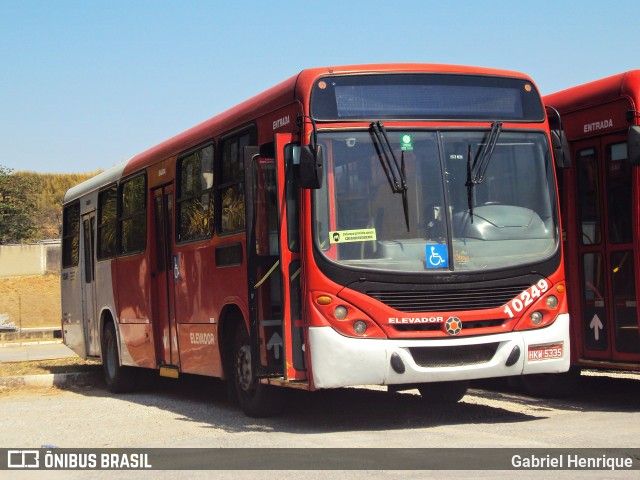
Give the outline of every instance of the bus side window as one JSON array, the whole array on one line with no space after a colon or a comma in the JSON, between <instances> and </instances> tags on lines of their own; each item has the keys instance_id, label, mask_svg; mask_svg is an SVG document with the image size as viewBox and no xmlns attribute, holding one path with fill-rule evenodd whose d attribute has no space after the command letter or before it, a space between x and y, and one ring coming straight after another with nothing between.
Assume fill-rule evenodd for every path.
<instances>
[{"instance_id":1,"label":"bus side window","mask_svg":"<svg viewBox=\"0 0 640 480\"><path fill-rule=\"evenodd\" d=\"M245 205L243 148L255 144L257 135L254 128L221 140L220 150L221 154L217 188L217 195L216 199L220 213L218 214L220 233L230 233L245 230Z\"/></svg>"},{"instance_id":2,"label":"bus side window","mask_svg":"<svg viewBox=\"0 0 640 480\"><path fill-rule=\"evenodd\" d=\"M120 192L120 207L119 216L120 248L119 253L125 255L139 253L143 252L146 246L146 230L147 226L146 219L146 175L139 175L121 184Z\"/></svg>"},{"instance_id":3,"label":"bus side window","mask_svg":"<svg viewBox=\"0 0 640 480\"><path fill-rule=\"evenodd\" d=\"M182 158L178 162L177 172L178 178L177 207L177 241L182 242L210 238L214 230L214 197L213 193L214 185L213 160L214 149L212 145L208 145Z\"/></svg>"},{"instance_id":4,"label":"bus side window","mask_svg":"<svg viewBox=\"0 0 640 480\"><path fill-rule=\"evenodd\" d=\"M98 241L97 256L98 260L102 260L111 258L115 255L116 249L117 189L115 185L99 193L98 206Z\"/></svg>"},{"instance_id":5,"label":"bus side window","mask_svg":"<svg viewBox=\"0 0 640 480\"><path fill-rule=\"evenodd\" d=\"M64 208L63 221L62 256L62 268L68 268L78 266L79 260L80 223L80 204L77 202Z\"/></svg>"}]
</instances>

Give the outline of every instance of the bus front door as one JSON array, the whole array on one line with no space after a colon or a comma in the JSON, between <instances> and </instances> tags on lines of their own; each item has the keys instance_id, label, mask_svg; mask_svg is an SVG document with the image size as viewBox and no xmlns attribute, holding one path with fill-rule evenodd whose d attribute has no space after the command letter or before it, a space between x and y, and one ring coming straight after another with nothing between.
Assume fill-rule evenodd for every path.
<instances>
[{"instance_id":1,"label":"bus front door","mask_svg":"<svg viewBox=\"0 0 640 480\"><path fill-rule=\"evenodd\" d=\"M638 239L637 234L638 227L633 220L633 213L638 209L633 183L635 175L629 164L625 139L623 135L608 135L576 143L573 152L577 170L577 231L579 238L577 242L578 262L581 274L581 330L582 342L578 350L583 360L601 362L640 362L640 338L638 329L637 286Z\"/></svg>"},{"instance_id":2,"label":"bus front door","mask_svg":"<svg viewBox=\"0 0 640 480\"><path fill-rule=\"evenodd\" d=\"M169 372L179 365L176 325L174 309L174 271L172 259L172 250L171 224L173 205L173 187L169 185L152 190L153 208L152 257L151 262L153 267L151 272L152 286L153 330L157 363L163 375L173 376Z\"/></svg>"},{"instance_id":3,"label":"bus front door","mask_svg":"<svg viewBox=\"0 0 640 480\"><path fill-rule=\"evenodd\" d=\"M292 135L277 133L273 147L263 148L262 155L257 147L246 147L244 156L247 185L247 254L250 321L253 371L260 377L284 377L290 381L306 379L303 350L303 340L300 310L300 262L297 237L298 233L297 217L299 196L293 173L285 168L285 146L292 143Z\"/></svg>"}]
</instances>

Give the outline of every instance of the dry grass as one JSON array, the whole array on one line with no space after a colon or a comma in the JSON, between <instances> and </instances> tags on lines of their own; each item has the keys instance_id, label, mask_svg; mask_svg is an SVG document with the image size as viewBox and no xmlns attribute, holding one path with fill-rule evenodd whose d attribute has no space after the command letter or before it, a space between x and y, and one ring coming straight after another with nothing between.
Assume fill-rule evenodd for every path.
<instances>
[{"instance_id":1,"label":"dry grass","mask_svg":"<svg viewBox=\"0 0 640 480\"><path fill-rule=\"evenodd\" d=\"M59 275L45 275L41 276L31 276L0 278L0 315L8 314L10 322L21 328L44 327L60 327L61 317L60 280Z\"/></svg>"},{"instance_id":2,"label":"dry grass","mask_svg":"<svg viewBox=\"0 0 640 480\"><path fill-rule=\"evenodd\" d=\"M66 358L36 361L0 363L0 377L13 376L50 374L85 372L95 371L101 368L99 362L91 360L83 360L78 357L69 357Z\"/></svg>"},{"instance_id":3,"label":"dry grass","mask_svg":"<svg viewBox=\"0 0 640 480\"><path fill-rule=\"evenodd\" d=\"M23 328L44 327L60 327L61 306L60 295L60 275L45 275L43 276L31 276L0 278L0 314L7 314L10 322L14 322L16 326ZM0 363L0 377L85 372L96 371L101 368L99 362L91 360L83 360L79 357L68 357L64 358L38 361L10 362Z\"/></svg>"}]
</instances>

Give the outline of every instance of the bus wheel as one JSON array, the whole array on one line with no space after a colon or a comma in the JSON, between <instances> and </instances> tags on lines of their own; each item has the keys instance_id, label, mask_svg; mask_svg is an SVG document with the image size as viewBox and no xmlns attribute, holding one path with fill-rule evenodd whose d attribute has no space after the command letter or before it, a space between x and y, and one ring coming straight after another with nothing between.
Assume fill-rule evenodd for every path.
<instances>
[{"instance_id":1,"label":"bus wheel","mask_svg":"<svg viewBox=\"0 0 640 480\"><path fill-rule=\"evenodd\" d=\"M568 371L563 373L549 374L543 374L523 375L521 378L521 384L525 391L532 396L544 398L560 398L568 396L575 392L578 386L580 375L580 369L573 367Z\"/></svg>"},{"instance_id":2,"label":"bus wheel","mask_svg":"<svg viewBox=\"0 0 640 480\"><path fill-rule=\"evenodd\" d=\"M448 382L437 382L422 384L417 387L423 399L429 403L438 404L449 404L456 403L462 399L466 393L468 388L468 381L450 381Z\"/></svg>"},{"instance_id":3,"label":"bus wheel","mask_svg":"<svg viewBox=\"0 0 640 480\"><path fill-rule=\"evenodd\" d=\"M234 370L233 381L238 402L240 407L245 414L250 417L258 418L271 416L280 412L283 408L282 397L282 393L279 388L259 383L254 376L251 365L251 349L249 337L244 328L239 327L236 332L235 342L234 365Z\"/></svg>"},{"instance_id":4,"label":"bus wheel","mask_svg":"<svg viewBox=\"0 0 640 480\"><path fill-rule=\"evenodd\" d=\"M108 322L105 326L102 342L103 366L106 385L111 392L116 393L121 393L129 391L133 388L134 383L133 378L133 373L131 369L120 365L115 327L112 322Z\"/></svg>"}]
</instances>

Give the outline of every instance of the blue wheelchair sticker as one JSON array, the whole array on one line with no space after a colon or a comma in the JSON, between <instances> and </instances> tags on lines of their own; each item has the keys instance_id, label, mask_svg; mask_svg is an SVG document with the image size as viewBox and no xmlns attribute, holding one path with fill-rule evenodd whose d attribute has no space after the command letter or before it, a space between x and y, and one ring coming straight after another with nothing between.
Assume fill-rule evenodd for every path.
<instances>
[{"instance_id":1,"label":"blue wheelchair sticker","mask_svg":"<svg viewBox=\"0 0 640 480\"><path fill-rule=\"evenodd\" d=\"M448 268L449 265L448 260L448 246L445 244L426 244L426 269L443 268Z\"/></svg>"}]
</instances>

